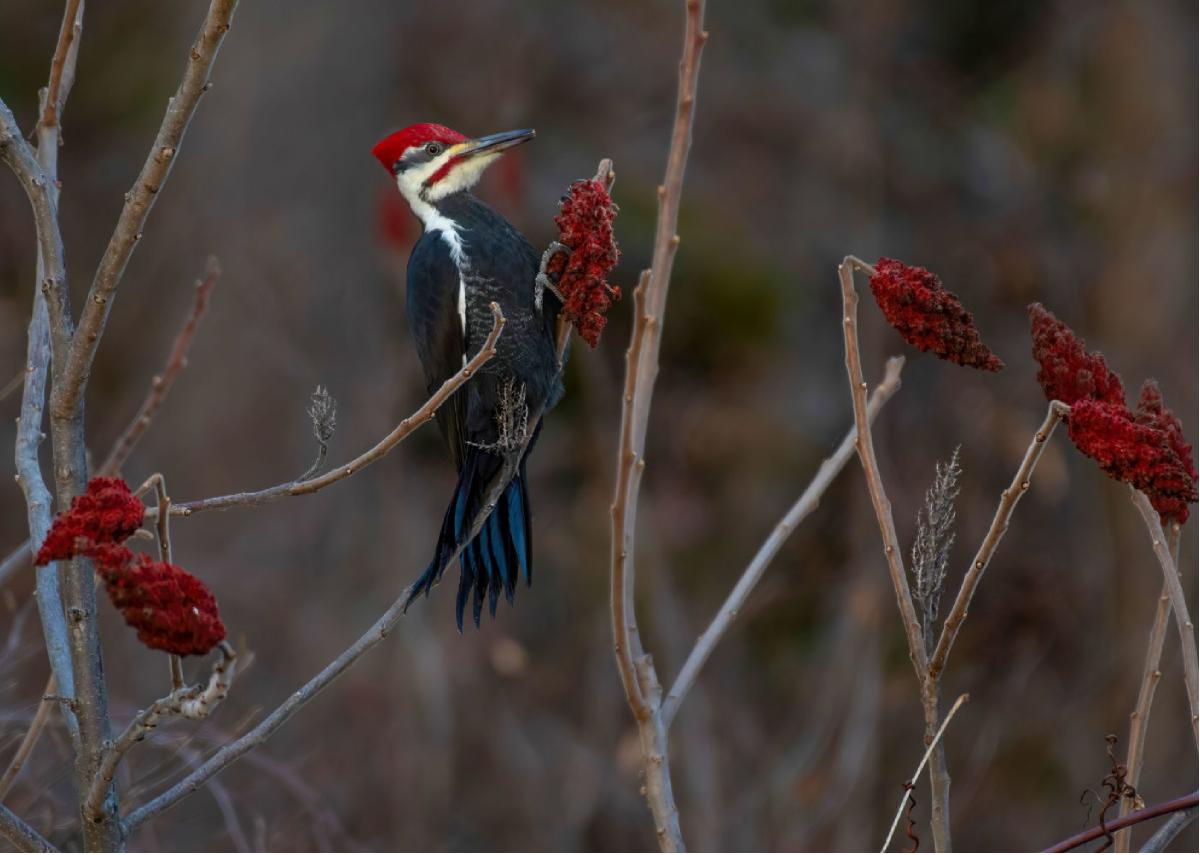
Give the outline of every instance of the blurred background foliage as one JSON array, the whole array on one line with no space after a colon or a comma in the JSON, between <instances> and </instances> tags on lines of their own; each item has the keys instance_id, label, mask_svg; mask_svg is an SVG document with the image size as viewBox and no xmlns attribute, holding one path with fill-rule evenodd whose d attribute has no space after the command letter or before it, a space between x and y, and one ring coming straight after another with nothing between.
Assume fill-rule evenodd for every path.
<instances>
[{"instance_id":1,"label":"blurred background foliage","mask_svg":"<svg viewBox=\"0 0 1200 855\"><path fill-rule=\"evenodd\" d=\"M1153 375L1194 441L1197 409L1196 4L1131 0L710 3L706 52L640 510L638 611L661 675L672 675L744 564L849 426L835 268L842 255L893 256L935 270L975 313L984 338L1010 365L1000 376L974 373L912 353L865 303L862 340L869 378L892 352L909 355L902 391L878 420L877 444L905 544L935 465L961 443L964 477L950 586L954 588L1045 408L1030 359L1025 305L1039 299L1103 352L1132 388ZM403 313L403 268L418 227L368 152L380 135L414 121L440 121L473 135L533 125L540 136L495 166L478 191L541 245L552 237L557 198L603 156L615 158L623 260L614 278L628 293L648 258L675 83L682 14L676 0L353 2L245 1L119 295L88 394L90 446L101 456L133 413L176 332L209 252L225 268L183 378L125 472L131 483L163 470L177 500L278 483L306 469L314 450L304 405L319 382L340 401L334 460L357 454L424 399ZM532 467L537 583L479 631L456 634L448 589L413 609L392 637L259 750L134 838L137 848L632 849L653 847L651 820L638 794L636 741L612 660L607 601L609 510L630 300L624 300L596 352L576 341L564 403L550 418ZM873 848L921 751L919 703L861 474L853 463L785 547L683 708L673 733L674 773L686 837L696 849ZM956 842L961 848L1039 848L1089 823L1078 794L1107 773L1104 734L1126 735L1160 577L1127 493L1056 437L977 598L951 661L944 690L973 696L947 734ZM314 497L189 519L174 526L176 557L216 591L235 643L255 660L212 722L170 725L134 753L123 783L128 804L142 800L289 693L357 635L425 565L454 476L430 428L371 469ZM72 292L79 301L175 84L205 3L116 0L88 5L76 86L65 115L61 206ZM32 714L47 671L27 573L1 592L6 645L0 653L0 757L7 758ZM16 181L0 176L0 381L21 371L34 273L33 224ZM0 93L29 129L62 12L58 2L8 0L0 5ZM1141 789L1150 803L1196 788L1177 648L1168 642ZM116 722L164 691L167 669L104 606L104 646ZM39 827L70 827L68 744L56 725L8 801ZM0 495L0 547L25 537L20 491L10 483ZM0 447L10 448L19 395L1 401ZM1183 548L1189 593L1195 595L1195 525ZM921 784L915 816L927 820L927 788Z\"/></svg>"}]
</instances>

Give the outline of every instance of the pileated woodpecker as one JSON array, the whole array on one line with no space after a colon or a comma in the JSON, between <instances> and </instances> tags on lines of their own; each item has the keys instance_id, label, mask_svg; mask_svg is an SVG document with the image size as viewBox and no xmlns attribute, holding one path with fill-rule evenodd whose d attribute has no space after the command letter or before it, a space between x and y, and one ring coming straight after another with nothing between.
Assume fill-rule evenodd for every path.
<instances>
[{"instance_id":1,"label":"pileated woodpecker","mask_svg":"<svg viewBox=\"0 0 1200 855\"><path fill-rule=\"evenodd\" d=\"M455 614L461 632L466 601L473 595L473 619L478 627L485 597L493 617L501 590L511 604L519 572L530 585L532 570L531 516L525 463L540 427L540 415L554 405L563 392L555 347L555 322L562 304L552 290L543 295L545 277L539 277L539 255L525 238L499 214L468 191L503 151L534 138L534 130L518 130L472 139L440 124L416 124L388 136L375 145L373 154L395 179L400 192L423 225L423 233L410 254L407 277L407 317L431 395L478 351L494 325L490 303L498 303L507 321L494 357L437 411L437 421L459 474L456 488L444 517L432 561L412 589L408 602L423 591L427 595L458 551L461 567ZM484 512L489 515L473 537L473 529Z\"/></svg>"}]
</instances>

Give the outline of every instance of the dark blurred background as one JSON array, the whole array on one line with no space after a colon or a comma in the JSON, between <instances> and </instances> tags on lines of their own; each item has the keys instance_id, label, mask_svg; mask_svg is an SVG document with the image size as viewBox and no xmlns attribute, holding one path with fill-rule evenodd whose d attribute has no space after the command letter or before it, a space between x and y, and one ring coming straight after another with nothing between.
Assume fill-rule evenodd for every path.
<instances>
[{"instance_id":1,"label":"dark blurred background","mask_svg":"<svg viewBox=\"0 0 1200 855\"><path fill-rule=\"evenodd\" d=\"M835 266L844 254L897 257L935 270L975 313L984 338L1009 364L1001 375L980 374L915 354L863 303L863 349L869 378L892 352L909 355L903 389L878 420L876 442L905 545L935 465L960 444L964 474L950 586L954 590L1045 408L1029 352L1026 304L1041 300L1107 356L1132 391L1153 375L1194 441L1197 419L1197 11L1194 2L1080 1L834 2L710 3L706 49L640 507L638 606L647 648L668 680L759 544L849 427ZM125 473L131 483L162 470L179 501L278 483L304 471L316 451L304 406L318 383L339 400L335 462L370 446L425 397L403 314L403 269L418 228L369 151L381 135L414 121L440 121L471 135L533 125L540 135L493 167L478 192L543 245L564 187L614 157L623 260L613 279L628 290L648 260L675 88L683 13L677 0L351 2L243 2L178 160L120 290L88 395L89 445L102 457L140 403L176 332L210 252L225 268L186 371ZM655 846L651 818L638 792L638 747L612 658L608 608L609 512L630 301L624 301L595 352L576 341L565 401L550 417L532 466L537 583L479 631L455 632L450 588L413 608L396 633L258 750L133 838L138 849L641 849ZM674 777L686 838L695 849L877 848L922 748L919 701L860 469L853 461L778 557L684 706L672 734ZM1079 796L1108 772L1104 735L1126 738L1161 576L1127 491L1078 454L1057 434L980 590L948 667L945 695L972 694L947 734L955 840L962 849L1037 849L1096 821ZM235 644L254 660L211 722L170 724L134 752L123 782L126 804L141 802L278 703L353 640L426 564L454 477L434 430L427 427L373 468L318 495L179 521L173 528L177 560L212 585ZM88 4L76 85L64 118L62 220L77 305L150 144L207 4L124 0ZM28 572L1 592L0 759L6 761L33 712L47 672ZM27 201L7 171L0 178L0 382L21 371L36 258ZM29 130L60 21L61 3L7 0L0 5L0 94ZM1141 790L1150 803L1195 789L1196 769L1174 629L1169 632ZM7 803L61 839L71 824L68 746L57 721ZM116 724L165 691L166 668L103 606L103 635ZM4 477L0 546L5 554L26 535L20 492ZM0 401L0 447L11 448L19 393ZM1188 593L1195 596L1195 525L1182 550ZM927 847L928 789L922 781L915 811Z\"/></svg>"}]
</instances>

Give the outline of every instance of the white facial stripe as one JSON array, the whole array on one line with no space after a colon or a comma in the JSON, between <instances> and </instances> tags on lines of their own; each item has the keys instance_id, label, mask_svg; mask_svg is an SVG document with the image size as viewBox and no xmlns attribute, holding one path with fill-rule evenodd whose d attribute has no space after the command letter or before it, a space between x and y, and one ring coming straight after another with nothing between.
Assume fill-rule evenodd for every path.
<instances>
[{"instance_id":1,"label":"white facial stripe","mask_svg":"<svg viewBox=\"0 0 1200 855\"><path fill-rule=\"evenodd\" d=\"M396 179L399 190L427 231L437 232L446 243L452 258L460 273L456 306L465 344L467 333L467 288L465 274L469 267L464 245L456 224L444 215L431 203L459 191L467 189L477 183L486 167L499 157L499 153L477 155L454 165L448 173L430 187L426 187L426 182L449 161L462 151L464 146L460 144L450 147L439 156L420 166L411 166L397 174ZM462 361L466 365L467 357L465 346ZM417 147L406 150L406 156Z\"/></svg>"},{"instance_id":2,"label":"white facial stripe","mask_svg":"<svg viewBox=\"0 0 1200 855\"><path fill-rule=\"evenodd\" d=\"M427 189L425 195L432 201L440 199L459 191L468 189L478 182L483 172L500 154L483 153L469 158L453 166L448 174L443 177L436 183ZM444 162L443 158L439 158L439 162Z\"/></svg>"}]
</instances>

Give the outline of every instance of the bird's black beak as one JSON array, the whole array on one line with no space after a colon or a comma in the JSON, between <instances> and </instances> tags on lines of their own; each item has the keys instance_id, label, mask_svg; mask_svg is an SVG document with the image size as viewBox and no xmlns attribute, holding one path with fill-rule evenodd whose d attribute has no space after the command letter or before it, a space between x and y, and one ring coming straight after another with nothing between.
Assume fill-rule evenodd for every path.
<instances>
[{"instance_id":1,"label":"bird's black beak","mask_svg":"<svg viewBox=\"0 0 1200 855\"><path fill-rule=\"evenodd\" d=\"M497 154L535 138L536 132L532 129L521 129L492 134L469 141L458 155L460 157L469 157L481 154Z\"/></svg>"}]
</instances>

